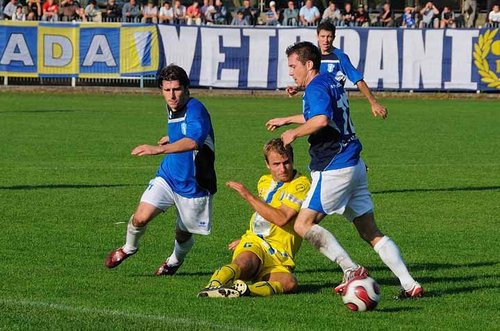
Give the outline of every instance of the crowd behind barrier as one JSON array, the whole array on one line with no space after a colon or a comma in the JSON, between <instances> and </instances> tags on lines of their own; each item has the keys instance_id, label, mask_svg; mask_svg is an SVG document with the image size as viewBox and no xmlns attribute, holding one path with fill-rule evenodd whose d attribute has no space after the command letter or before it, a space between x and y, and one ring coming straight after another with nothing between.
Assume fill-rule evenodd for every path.
<instances>
[{"instance_id":1,"label":"crowd behind barrier","mask_svg":"<svg viewBox=\"0 0 500 331\"><path fill-rule=\"evenodd\" d=\"M466 28L483 27L498 28L500 23L500 2L494 2L486 11L482 21L478 21L477 0L463 0L460 10L456 12L448 5L439 8L431 1L415 6L407 6L400 12L393 10L389 0L377 8L369 7L362 0L358 2L330 0L259 0L235 0L229 5L221 0L127 0L0 0L0 20L62 22L119 22L173 24L186 25L287 26L315 26L324 21L329 21L340 27L367 27L371 26L411 28Z\"/></svg>"}]
</instances>

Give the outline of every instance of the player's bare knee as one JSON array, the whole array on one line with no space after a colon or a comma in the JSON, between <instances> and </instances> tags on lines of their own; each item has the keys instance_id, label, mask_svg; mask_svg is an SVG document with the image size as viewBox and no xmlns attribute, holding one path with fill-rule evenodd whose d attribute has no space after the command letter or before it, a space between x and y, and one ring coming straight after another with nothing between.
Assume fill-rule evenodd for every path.
<instances>
[{"instance_id":1,"label":"player's bare knee","mask_svg":"<svg viewBox=\"0 0 500 331\"><path fill-rule=\"evenodd\" d=\"M132 220L132 224L136 227L142 227L146 226L150 219L149 216L144 213L138 212L136 212L133 216Z\"/></svg>"},{"instance_id":2,"label":"player's bare knee","mask_svg":"<svg viewBox=\"0 0 500 331\"><path fill-rule=\"evenodd\" d=\"M291 279L286 281L281 282L283 288L283 292L286 293L293 293L297 292L298 286L298 284L296 280L295 279Z\"/></svg>"}]
</instances>

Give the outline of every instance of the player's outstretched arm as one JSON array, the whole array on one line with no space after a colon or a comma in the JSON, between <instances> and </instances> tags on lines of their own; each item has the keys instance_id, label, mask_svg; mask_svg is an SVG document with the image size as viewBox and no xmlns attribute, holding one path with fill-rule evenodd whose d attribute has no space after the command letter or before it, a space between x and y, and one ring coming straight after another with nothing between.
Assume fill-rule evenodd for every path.
<instances>
[{"instance_id":1,"label":"player's outstretched arm","mask_svg":"<svg viewBox=\"0 0 500 331\"><path fill-rule=\"evenodd\" d=\"M295 140L300 137L307 136L321 129L329 124L329 119L324 115L318 115L311 118L303 124L293 129L285 131L281 136L284 145L286 146L290 144Z\"/></svg>"},{"instance_id":2,"label":"player's outstretched arm","mask_svg":"<svg viewBox=\"0 0 500 331\"><path fill-rule=\"evenodd\" d=\"M189 138L182 138L174 143L155 146L153 145L140 145L134 148L130 154L138 156L151 155L164 154L184 152L190 150L194 150L198 148L197 143L193 140Z\"/></svg>"},{"instance_id":3,"label":"player's outstretched arm","mask_svg":"<svg viewBox=\"0 0 500 331\"><path fill-rule=\"evenodd\" d=\"M291 208L284 205L282 205L278 208L274 208L251 193L248 190L243 184L236 182L232 181L228 181L226 185L240 194L241 197L248 202L253 209L260 214L263 218L272 223L278 226L283 226L287 224L291 219L297 215L297 212Z\"/></svg>"},{"instance_id":4,"label":"player's outstretched arm","mask_svg":"<svg viewBox=\"0 0 500 331\"><path fill-rule=\"evenodd\" d=\"M380 104L376 99L372 93L370 89L364 80L357 81L357 85L360 91L368 100L371 106L371 109L372 113L375 117L379 116L383 118L383 119L387 118L388 114L388 113L387 109Z\"/></svg>"},{"instance_id":5,"label":"player's outstretched arm","mask_svg":"<svg viewBox=\"0 0 500 331\"><path fill-rule=\"evenodd\" d=\"M287 117L278 118L274 118L266 122L266 127L268 131L273 131L282 126L292 124L301 124L305 123L305 120L303 114L297 114L299 115L295 115Z\"/></svg>"}]
</instances>

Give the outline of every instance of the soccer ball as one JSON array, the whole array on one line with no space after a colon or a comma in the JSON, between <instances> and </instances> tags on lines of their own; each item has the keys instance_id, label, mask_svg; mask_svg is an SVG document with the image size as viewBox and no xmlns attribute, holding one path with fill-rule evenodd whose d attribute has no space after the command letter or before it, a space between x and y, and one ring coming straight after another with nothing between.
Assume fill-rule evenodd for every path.
<instances>
[{"instance_id":1,"label":"soccer ball","mask_svg":"<svg viewBox=\"0 0 500 331\"><path fill-rule=\"evenodd\" d=\"M379 286L373 278L366 276L358 276L349 281L345 289L342 293L342 299L347 308L353 311L367 311L375 309L380 299L380 291Z\"/></svg>"}]
</instances>

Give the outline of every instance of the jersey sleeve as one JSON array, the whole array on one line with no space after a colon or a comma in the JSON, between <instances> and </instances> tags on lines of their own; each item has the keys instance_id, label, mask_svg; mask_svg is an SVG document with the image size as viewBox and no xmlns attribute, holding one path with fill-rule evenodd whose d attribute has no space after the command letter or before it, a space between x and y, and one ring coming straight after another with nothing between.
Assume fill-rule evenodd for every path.
<instances>
[{"instance_id":1,"label":"jersey sleeve","mask_svg":"<svg viewBox=\"0 0 500 331\"><path fill-rule=\"evenodd\" d=\"M332 100L329 89L324 85L320 83L315 82L309 85L306 89L305 97L305 101L308 106L308 113L306 118L307 120L315 116L324 115L331 119L333 115L332 112Z\"/></svg>"},{"instance_id":2,"label":"jersey sleeve","mask_svg":"<svg viewBox=\"0 0 500 331\"><path fill-rule=\"evenodd\" d=\"M292 181L288 186L285 192L285 194L282 200L282 204L298 212L300 209L302 204L306 197L310 187L310 183L306 176L300 176Z\"/></svg>"},{"instance_id":3,"label":"jersey sleeve","mask_svg":"<svg viewBox=\"0 0 500 331\"><path fill-rule=\"evenodd\" d=\"M263 199L264 195L266 191L269 187L271 180L270 181L270 176L266 175L263 175L259 180L257 185L258 195L260 199Z\"/></svg>"},{"instance_id":4,"label":"jersey sleeve","mask_svg":"<svg viewBox=\"0 0 500 331\"><path fill-rule=\"evenodd\" d=\"M198 103L193 103L192 108L189 109L186 118L186 130L185 137L194 140L197 144L200 148L204 143L210 131L210 121L207 110L203 106L201 103L197 102Z\"/></svg>"},{"instance_id":5,"label":"jersey sleeve","mask_svg":"<svg viewBox=\"0 0 500 331\"><path fill-rule=\"evenodd\" d=\"M339 59L342 70L348 78L355 85L358 81L363 80L363 76L361 72L356 69L352 64L347 54L343 53L339 53L341 54L338 54Z\"/></svg>"}]
</instances>

